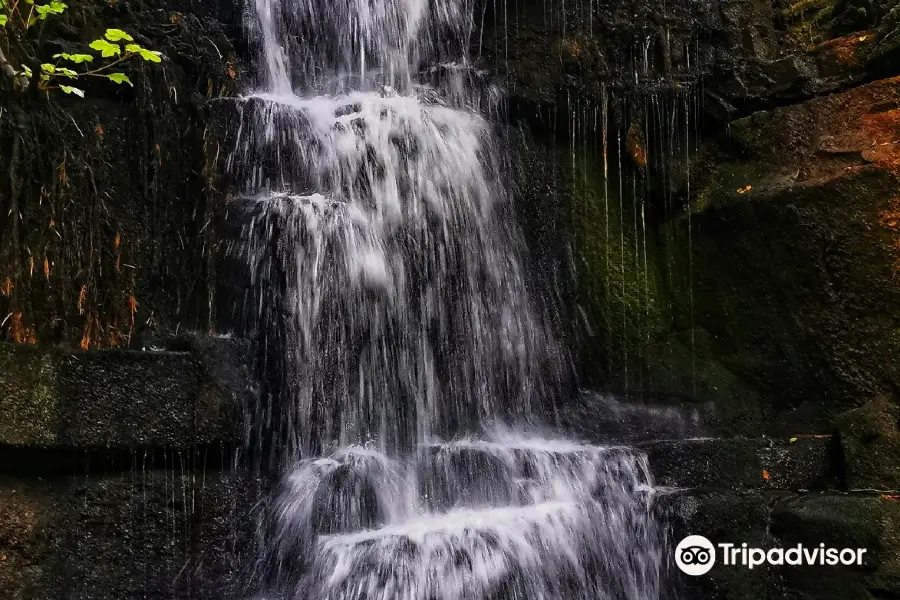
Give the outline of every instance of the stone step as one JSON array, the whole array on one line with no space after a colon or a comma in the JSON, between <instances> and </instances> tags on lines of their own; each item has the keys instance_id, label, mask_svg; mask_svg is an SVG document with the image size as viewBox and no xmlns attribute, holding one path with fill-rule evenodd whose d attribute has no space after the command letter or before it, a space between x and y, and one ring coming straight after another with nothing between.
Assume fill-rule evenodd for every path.
<instances>
[{"instance_id":1,"label":"stone step","mask_svg":"<svg viewBox=\"0 0 900 600\"><path fill-rule=\"evenodd\" d=\"M277 494L278 531L274 536L289 546L306 546L310 538L320 534L345 533L408 520L412 516L426 512L443 513L454 510L536 505L552 501L630 502L639 492L650 493L650 480L643 455L631 449L606 449L553 440L520 439L503 442L469 440L423 446L412 459L391 457L377 450L358 446L342 448L327 457L302 461L292 473L284 479Z\"/></svg>"},{"instance_id":2,"label":"stone step","mask_svg":"<svg viewBox=\"0 0 900 600\"><path fill-rule=\"evenodd\" d=\"M653 597L658 590L644 590L636 580L635 563L645 564L635 555L658 548L662 538L639 540L634 536L652 534L642 524L612 517L601 504L590 502L550 502L521 507L458 509L442 514L432 514L369 531L321 537L310 574L305 597L334 598L551 598L593 599L599 597L601 588L611 597ZM632 539L634 546L620 543L624 539ZM642 514L628 509L629 514Z\"/></svg>"},{"instance_id":3,"label":"stone step","mask_svg":"<svg viewBox=\"0 0 900 600\"><path fill-rule=\"evenodd\" d=\"M242 343L224 338L198 338L179 351L163 349L146 351L126 350L73 351L14 344L0 344L0 445L46 448L182 448L219 443L232 444L238 437L235 408L253 396L256 389Z\"/></svg>"},{"instance_id":4,"label":"stone step","mask_svg":"<svg viewBox=\"0 0 900 600\"><path fill-rule=\"evenodd\" d=\"M626 447L605 448L560 440L533 438L518 438L499 441L467 440L424 446L418 472L422 494L432 509L444 509L454 506L529 504L564 498L584 497L609 493L630 493L650 486L650 478L642 452Z\"/></svg>"},{"instance_id":5,"label":"stone step","mask_svg":"<svg viewBox=\"0 0 900 600\"><path fill-rule=\"evenodd\" d=\"M703 438L680 440L664 440L640 443L635 446L647 454L650 469L658 486L691 488L708 487L728 489L751 488L793 490L839 489L844 485L841 480L842 460L838 443L832 436L813 435L785 439Z\"/></svg>"},{"instance_id":6,"label":"stone step","mask_svg":"<svg viewBox=\"0 0 900 600\"><path fill-rule=\"evenodd\" d=\"M659 440L640 442L633 445L596 445L558 440L510 440L498 442L476 440L430 445L425 452L432 457L428 470L436 482L456 483L465 489L467 480L495 482L501 473L508 477L552 481L560 476L569 481L575 470L591 467L597 485L614 482L634 490L649 485L651 474L654 486L669 488L693 488L811 490L842 489L842 460L838 442L833 436L802 435L787 439L705 438ZM625 473L630 473L631 481L626 483Z\"/></svg>"},{"instance_id":7,"label":"stone step","mask_svg":"<svg viewBox=\"0 0 900 600\"><path fill-rule=\"evenodd\" d=\"M239 586L238 574L256 527L251 512L255 500L252 489L260 484L244 473L190 467L190 458L173 452L165 459L143 461L139 456L134 469L120 474L97 474L86 468L73 475L37 478L0 476L0 598L66 598L72 600L121 600L125 598L218 600L232 595Z\"/></svg>"},{"instance_id":8,"label":"stone step","mask_svg":"<svg viewBox=\"0 0 900 600\"><path fill-rule=\"evenodd\" d=\"M683 397L644 393L620 394L614 396L588 390L583 390L562 405L560 417L562 429L574 436L597 443L610 444L633 443L658 439L681 439L699 437L710 434L709 424L714 421L713 406L707 403L697 403Z\"/></svg>"}]
</instances>

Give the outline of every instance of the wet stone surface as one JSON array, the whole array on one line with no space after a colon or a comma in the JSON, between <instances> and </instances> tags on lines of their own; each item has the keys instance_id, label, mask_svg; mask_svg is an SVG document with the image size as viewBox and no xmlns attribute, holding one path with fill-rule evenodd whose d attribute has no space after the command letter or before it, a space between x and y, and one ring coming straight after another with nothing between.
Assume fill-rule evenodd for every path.
<instances>
[{"instance_id":1,"label":"wet stone surface","mask_svg":"<svg viewBox=\"0 0 900 600\"><path fill-rule=\"evenodd\" d=\"M142 464L140 456L135 456L136 468L124 474L54 476L47 478L0 477L0 557L0 587L6 599L48 598L119 600L126 598L221 598L234 590L241 565L240 551L247 547L252 480L242 473L186 468L185 463L190 457L174 453L168 456L168 464Z\"/></svg>"},{"instance_id":2,"label":"wet stone surface","mask_svg":"<svg viewBox=\"0 0 900 600\"><path fill-rule=\"evenodd\" d=\"M207 347L173 352L105 351L75 352L16 345L0 345L0 444L14 446L96 448L186 447L216 443L231 444L238 436L236 421L239 403L255 390L255 384L250 375L242 345L227 340L211 341Z\"/></svg>"}]
</instances>

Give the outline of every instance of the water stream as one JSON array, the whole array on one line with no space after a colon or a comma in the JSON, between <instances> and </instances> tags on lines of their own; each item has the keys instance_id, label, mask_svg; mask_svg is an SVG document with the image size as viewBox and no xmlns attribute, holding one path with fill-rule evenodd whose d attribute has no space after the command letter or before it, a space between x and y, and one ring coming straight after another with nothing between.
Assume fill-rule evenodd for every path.
<instances>
[{"instance_id":1,"label":"water stream","mask_svg":"<svg viewBox=\"0 0 900 600\"><path fill-rule=\"evenodd\" d=\"M468 61L474 7L471 0L255 0L246 19L258 52L258 87L243 99L238 144L230 163L244 175L240 235L234 249L249 271L250 293L243 303L258 331L266 331L279 383L257 409L284 478L268 505L259 593L267 598L419 600L660 598L664 531L651 512L652 482L644 456L629 448L602 448L532 433L552 420L563 358L549 326L528 294L494 109L500 93Z\"/></svg>"}]
</instances>

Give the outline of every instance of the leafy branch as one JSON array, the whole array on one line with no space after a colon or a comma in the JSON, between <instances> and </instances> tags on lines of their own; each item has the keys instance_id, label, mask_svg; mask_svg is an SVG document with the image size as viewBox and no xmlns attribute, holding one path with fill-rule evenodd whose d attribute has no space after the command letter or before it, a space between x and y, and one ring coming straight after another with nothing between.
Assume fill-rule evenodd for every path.
<instances>
[{"instance_id":1,"label":"leafy branch","mask_svg":"<svg viewBox=\"0 0 900 600\"><path fill-rule=\"evenodd\" d=\"M108 28L103 37L94 40L88 46L95 54L81 53L58 53L53 55L54 62L41 63L37 87L43 91L58 89L65 93L84 97L84 91L70 83L84 77L101 77L118 84L134 85L124 72L108 70L117 65L135 60L157 63L162 62L162 53L144 48L136 43L131 35L120 29ZM13 28L22 34L35 23L54 15L62 14L68 7L64 2L53 0L46 4L35 4L35 0L0 0L0 30ZM20 70L15 70L0 52L0 66L6 74L12 77L24 87L34 76L32 69L24 64ZM98 54L100 59L110 59L104 64L90 68Z\"/></svg>"},{"instance_id":2,"label":"leafy branch","mask_svg":"<svg viewBox=\"0 0 900 600\"><path fill-rule=\"evenodd\" d=\"M49 3L41 5L35 4L34 0L21 0L27 7L20 7L20 0L0 0L0 27L6 27L12 24L25 31L38 21L44 20L49 16L55 14L61 14L66 10L67 5L57 0L53 0Z\"/></svg>"}]
</instances>

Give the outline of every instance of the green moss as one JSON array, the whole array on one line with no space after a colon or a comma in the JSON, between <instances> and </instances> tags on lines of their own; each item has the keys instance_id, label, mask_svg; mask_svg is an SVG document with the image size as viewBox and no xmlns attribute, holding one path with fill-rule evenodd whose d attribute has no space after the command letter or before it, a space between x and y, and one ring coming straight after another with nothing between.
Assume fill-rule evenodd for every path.
<instances>
[{"instance_id":1,"label":"green moss","mask_svg":"<svg viewBox=\"0 0 900 600\"><path fill-rule=\"evenodd\" d=\"M667 317L653 235L647 223L647 208L638 185L637 195L626 179L625 189L621 193L614 181L605 180L602 153L588 153L571 160L571 216L573 228L573 246L579 303L595 336L605 338L608 354L618 363L640 355L647 344L655 340L668 329L670 321ZM618 164L609 164L608 170L618 169Z\"/></svg>"},{"instance_id":2,"label":"green moss","mask_svg":"<svg viewBox=\"0 0 900 600\"><path fill-rule=\"evenodd\" d=\"M60 419L59 397L57 387L58 362L55 354L32 347L1 344L0 349L0 391L0 440L7 444L46 446L56 443Z\"/></svg>"},{"instance_id":3,"label":"green moss","mask_svg":"<svg viewBox=\"0 0 900 600\"><path fill-rule=\"evenodd\" d=\"M828 39L827 31L835 8L835 0L802 0L793 4L783 11L782 16L788 24L788 34L800 45L816 45Z\"/></svg>"}]
</instances>

